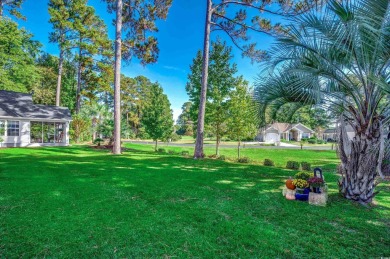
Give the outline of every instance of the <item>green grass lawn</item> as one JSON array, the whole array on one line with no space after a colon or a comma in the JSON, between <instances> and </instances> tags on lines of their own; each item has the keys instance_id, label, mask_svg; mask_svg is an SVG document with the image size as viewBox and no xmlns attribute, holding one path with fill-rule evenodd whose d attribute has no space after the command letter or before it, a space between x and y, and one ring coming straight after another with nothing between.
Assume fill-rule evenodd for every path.
<instances>
[{"instance_id":1,"label":"green grass lawn","mask_svg":"<svg viewBox=\"0 0 390 259\"><path fill-rule=\"evenodd\" d=\"M106 150L96 150L83 146L75 146L66 148L0 149L0 258L29 257L60 257L64 258L105 257L180 257L199 257L203 258L226 257L310 257L342 258L361 257L390 257L390 185L382 182L377 189L381 191L377 197L375 206L366 208L339 197L336 184L338 176L332 173L337 162L335 154L329 151L248 149L243 152L260 162L264 158L273 158L278 166L285 165L287 160L304 160L316 165L329 166L325 176L330 188L328 207L315 207L303 202L286 200L281 194L281 188L286 178L295 172L279 168L275 168L207 159L200 161L178 155L158 154L150 151L152 146L128 145L134 150L128 150L121 156L109 155ZM223 154L234 154L234 150L222 149Z\"/></svg>"}]
</instances>

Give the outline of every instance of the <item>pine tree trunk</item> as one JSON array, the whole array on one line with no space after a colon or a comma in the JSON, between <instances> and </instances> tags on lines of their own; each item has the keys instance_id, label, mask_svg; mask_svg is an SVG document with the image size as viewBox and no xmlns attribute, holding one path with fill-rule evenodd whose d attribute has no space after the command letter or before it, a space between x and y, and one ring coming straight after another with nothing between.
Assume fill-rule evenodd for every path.
<instances>
[{"instance_id":1,"label":"pine tree trunk","mask_svg":"<svg viewBox=\"0 0 390 259\"><path fill-rule=\"evenodd\" d=\"M157 151L157 145L158 143L157 142L159 141L155 140L155 151Z\"/></svg>"},{"instance_id":2,"label":"pine tree trunk","mask_svg":"<svg viewBox=\"0 0 390 259\"><path fill-rule=\"evenodd\" d=\"M194 156L195 159L199 159L204 157L203 147L204 133L204 126L205 112L207 97L208 68L209 62L210 35L210 29L212 13L212 4L211 0L207 0L207 8L205 26L204 44L203 55L202 80L201 93L199 106L198 121L196 139L195 149Z\"/></svg>"},{"instance_id":3,"label":"pine tree trunk","mask_svg":"<svg viewBox=\"0 0 390 259\"><path fill-rule=\"evenodd\" d=\"M61 87L62 82L62 72L63 68L64 54L63 47L60 47L59 63L58 70L57 86L56 91L56 106L60 106Z\"/></svg>"},{"instance_id":4,"label":"pine tree trunk","mask_svg":"<svg viewBox=\"0 0 390 259\"><path fill-rule=\"evenodd\" d=\"M3 7L4 9L3 4L4 6L3 0L0 0L0 17L4 16L3 15Z\"/></svg>"},{"instance_id":5,"label":"pine tree trunk","mask_svg":"<svg viewBox=\"0 0 390 259\"><path fill-rule=\"evenodd\" d=\"M359 125L359 127L355 127L355 137L351 140L349 140L345 127L345 123L341 123L340 129L338 151L341 161L341 163L338 169L342 177L339 183L340 191L345 198L356 201L362 204L366 204L371 203L374 197L378 193L374 192L376 184L375 179L381 173L381 169L384 152L384 139L381 121L378 119L374 119L374 122L370 125Z\"/></svg>"},{"instance_id":6,"label":"pine tree trunk","mask_svg":"<svg viewBox=\"0 0 390 259\"><path fill-rule=\"evenodd\" d=\"M121 65L121 47L122 43L121 39L122 31L122 6L123 8L122 0L117 0L116 13L116 28L115 51L115 64L114 87L114 137L113 154L121 154L121 127L120 122L121 124L120 100L120 87Z\"/></svg>"},{"instance_id":7,"label":"pine tree trunk","mask_svg":"<svg viewBox=\"0 0 390 259\"><path fill-rule=\"evenodd\" d=\"M82 58L81 39L80 37L79 44L79 60L78 64L77 81L76 98L76 111L77 115L80 111L81 105L81 86L82 68Z\"/></svg>"}]
</instances>

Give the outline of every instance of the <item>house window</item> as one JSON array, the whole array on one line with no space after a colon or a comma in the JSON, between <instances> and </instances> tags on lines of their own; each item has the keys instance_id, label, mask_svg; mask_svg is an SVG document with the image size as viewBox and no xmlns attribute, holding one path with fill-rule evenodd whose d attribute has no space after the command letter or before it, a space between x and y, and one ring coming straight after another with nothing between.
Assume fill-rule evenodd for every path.
<instances>
[{"instance_id":1,"label":"house window","mask_svg":"<svg viewBox=\"0 0 390 259\"><path fill-rule=\"evenodd\" d=\"M0 137L5 135L5 120L0 120Z\"/></svg>"},{"instance_id":2,"label":"house window","mask_svg":"<svg viewBox=\"0 0 390 259\"><path fill-rule=\"evenodd\" d=\"M7 121L7 136L19 136L19 121Z\"/></svg>"},{"instance_id":3,"label":"house window","mask_svg":"<svg viewBox=\"0 0 390 259\"><path fill-rule=\"evenodd\" d=\"M310 134L308 133L302 133L302 138L310 138Z\"/></svg>"}]
</instances>

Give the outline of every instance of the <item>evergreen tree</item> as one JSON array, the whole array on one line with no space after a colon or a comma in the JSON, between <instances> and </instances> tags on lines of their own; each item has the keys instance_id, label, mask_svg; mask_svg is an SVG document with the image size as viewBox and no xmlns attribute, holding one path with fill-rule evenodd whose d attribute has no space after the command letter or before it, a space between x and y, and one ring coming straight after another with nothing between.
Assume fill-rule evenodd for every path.
<instances>
[{"instance_id":1,"label":"evergreen tree","mask_svg":"<svg viewBox=\"0 0 390 259\"><path fill-rule=\"evenodd\" d=\"M156 24L156 20L166 18L170 7L173 0L161 0L157 1L147 0L106 0L109 12L115 11L116 15L115 26L116 26L115 47L114 104L114 121L115 121L113 154L121 154L120 140L121 138L121 113L120 108L121 102L120 97L121 62L122 58L129 63L133 57L137 57L143 64L156 63L158 54L157 39L150 34L158 31ZM122 32L125 37L122 44Z\"/></svg>"},{"instance_id":2,"label":"evergreen tree","mask_svg":"<svg viewBox=\"0 0 390 259\"><path fill-rule=\"evenodd\" d=\"M78 54L77 58L78 62L77 75L76 111L77 114L80 110L81 104L82 92L85 88L87 94L89 92L89 99L94 99L94 90L96 90L97 83L99 76L96 72L96 62L98 62L97 58L103 56L110 58L112 55L111 42L108 38L108 34L106 26L103 21L96 15L93 7L87 5L87 0L73 0L71 6L71 10L75 10L77 11L74 15L73 26L73 30L70 37L74 39L70 41L71 45L78 48Z\"/></svg>"},{"instance_id":3,"label":"evergreen tree","mask_svg":"<svg viewBox=\"0 0 390 259\"><path fill-rule=\"evenodd\" d=\"M6 9L9 13L9 14L21 19L25 20L26 19L21 13L19 10L24 1L25 0L0 0L0 17L4 16L4 12Z\"/></svg>"},{"instance_id":4,"label":"evergreen tree","mask_svg":"<svg viewBox=\"0 0 390 259\"><path fill-rule=\"evenodd\" d=\"M60 106L61 94L62 79L63 67L65 56L71 47L67 38L67 36L72 31L73 27L72 19L71 2L70 0L49 0L49 5L48 11L50 15L50 19L49 21L53 27L53 31L49 35L49 41L53 43L57 43L59 47L59 60L57 76L56 97L56 106Z\"/></svg>"},{"instance_id":5,"label":"evergreen tree","mask_svg":"<svg viewBox=\"0 0 390 259\"><path fill-rule=\"evenodd\" d=\"M148 101L145 107L144 112L142 118L142 123L145 127L145 129L148 134L155 142L155 150L157 150L157 140L165 140L171 136L173 129L173 116L172 111L170 108L170 103L167 96L163 93L163 89L159 86L158 82L151 85L150 90L148 94Z\"/></svg>"}]
</instances>

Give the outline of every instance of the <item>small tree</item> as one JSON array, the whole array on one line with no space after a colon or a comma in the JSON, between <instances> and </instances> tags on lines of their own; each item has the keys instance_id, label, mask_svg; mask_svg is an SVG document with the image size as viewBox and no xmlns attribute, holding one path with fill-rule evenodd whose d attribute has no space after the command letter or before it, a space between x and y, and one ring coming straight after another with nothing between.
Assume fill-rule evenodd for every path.
<instances>
[{"instance_id":1,"label":"small tree","mask_svg":"<svg viewBox=\"0 0 390 259\"><path fill-rule=\"evenodd\" d=\"M248 82L240 78L235 90L230 95L230 99L228 103L228 112L229 118L227 122L228 129L228 133L231 139L234 139L238 141L237 152L238 158L240 158L240 152L241 140L247 138L251 138L255 136L257 132L258 126L257 118L255 109L256 105L248 89Z\"/></svg>"},{"instance_id":2,"label":"small tree","mask_svg":"<svg viewBox=\"0 0 390 259\"><path fill-rule=\"evenodd\" d=\"M172 134L173 130L173 117L172 112L170 108L170 103L167 97L163 92L163 89L156 83L151 86L148 98L148 102L144 110L144 113L142 119L142 123L145 127L145 129L148 134L155 142L155 152L157 149L157 141L159 140L166 139Z\"/></svg>"},{"instance_id":3,"label":"small tree","mask_svg":"<svg viewBox=\"0 0 390 259\"><path fill-rule=\"evenodd\" d=\"M71 123L71 133L73 140L78 144L83 137L83 136L89 133L90 125L89 121L81 116L80 115L76 115L71 119L73 119Z\"/></svg>"}]
</instances>

